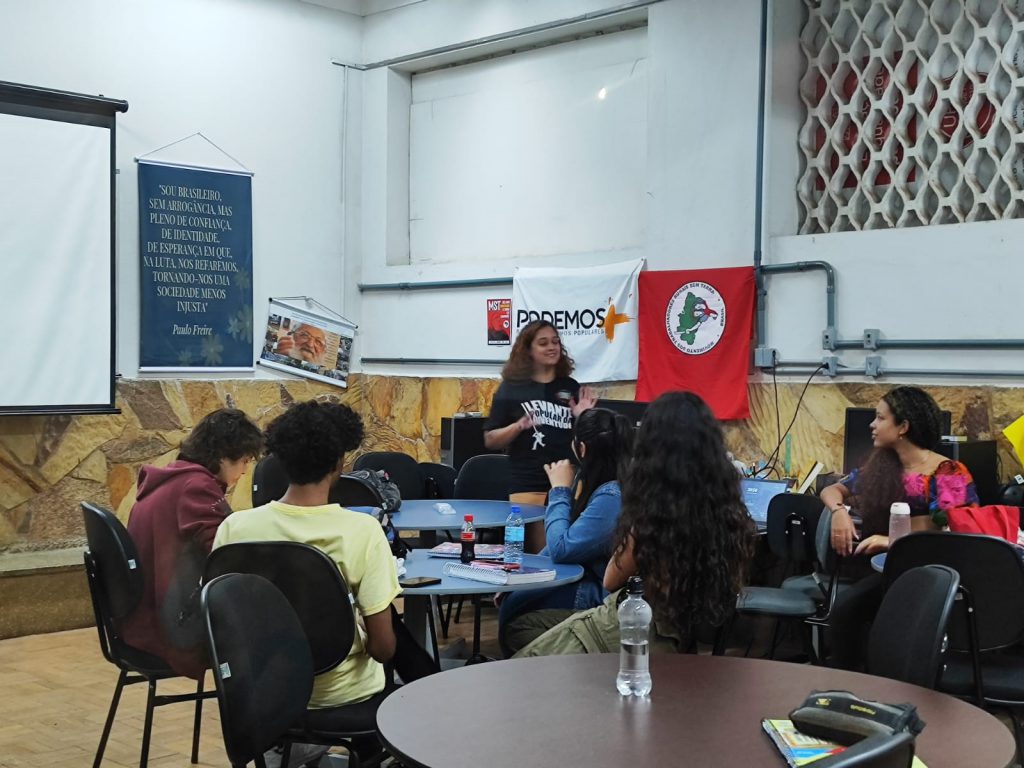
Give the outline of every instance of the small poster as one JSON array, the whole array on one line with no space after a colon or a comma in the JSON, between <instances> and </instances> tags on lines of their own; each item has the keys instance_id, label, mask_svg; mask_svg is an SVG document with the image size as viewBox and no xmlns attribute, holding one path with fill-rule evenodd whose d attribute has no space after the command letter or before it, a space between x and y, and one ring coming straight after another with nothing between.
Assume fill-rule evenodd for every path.
<instances>
[{"instance_id":1,"label":"small poster","mask_svg":"<svg viewBox=\"0 0 1024 768\"><path fill-rule=\"evenodd\" d=\"M510 345L511 311L512 303L510 297L501 299L487 299L487 345Z\"/></svg>"},{"instance_id":2,"label":"small poster","mask_svg":"<svg viewBox=\"0 0 1024 768\"><path fill-rule=\"evenodd\" d=\"M341 317L330 317L326 310L322 313L296 307L271 298L264 340L259 361L261 365L341 387L347 386L355 326Z\"/></svg>"}]
</instances>

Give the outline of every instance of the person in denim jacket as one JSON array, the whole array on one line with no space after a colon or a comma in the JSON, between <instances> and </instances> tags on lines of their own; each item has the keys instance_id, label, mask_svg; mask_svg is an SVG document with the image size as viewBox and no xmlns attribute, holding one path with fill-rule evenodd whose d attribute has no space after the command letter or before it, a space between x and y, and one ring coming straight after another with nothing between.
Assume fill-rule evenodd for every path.
<instances>
[{"instance_id":1,"label":"person in denim jacket","mask_svg":"<svg viewBox=\"0 0 1024 768\"><path fill-rule=\"evenodd\" d=\"M499 637L504 652L509 655L572 613L599 605L607 595L603 579L621 509L620 477L624 476L631 454L633 428L627 417L605 409L593 408L580 414L573 428L572 449L579 461L579 470L566 460L549 463L545 467L551 486L544 522L547 546L542 552L556 563L579 564L585 569L580 582L547 589L511 593L501 603L499 617Z\"/></svg>"}]
</instances>

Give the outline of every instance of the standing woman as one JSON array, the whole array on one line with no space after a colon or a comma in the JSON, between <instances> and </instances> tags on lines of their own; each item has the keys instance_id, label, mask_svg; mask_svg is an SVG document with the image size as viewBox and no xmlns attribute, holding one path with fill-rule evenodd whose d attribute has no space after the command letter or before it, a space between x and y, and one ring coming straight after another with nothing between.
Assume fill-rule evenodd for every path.
<instances>
[{"instance_id":1,"label":"standing woman","mask_svg":"<svg viewBox=\"0 0 1024 768\"><path fill-rule=\"evenodd\" d=\"M557 330L550 322L539 320L528 324L520 330L502 372L502 382L493 399L490 415L484 429L484 444L490 450L507 449L511 468L510 501L514 503L545 505L550 484L544 466L571 457L573 419L596 403L588 387L582 387L570 376L575 365L561 343ZM528 552L538 552L545 546L544 527L540 522L527 525L525 545Z\"/></svg>"},{"instance_id":2,"label":"standing woman","mask_svg":"<svg viewBox=\"0 0 1024 768\"><path fill-rule=\"evenodd\" d=\"M862 663L867 629L879 606L882 594L882 577L870 569L869 556L889 549L888 522L892 502L906 502L911 509L911 531L939 530L946 526L948 509L978 505L978 499L972 477L964 465L935 452L941 436L940 410L930 395L917 387L901 386L890 390L877 404L875 418L870 425L874 448L866 464L820 492L821 501L833 512L831 536L833 550L845 558L842 576L856 579L856 583L838 592L830 625L833 666L854 670ZM847 507L848 501L862 521L859 533Z\"/></svg>"}]
</instances>

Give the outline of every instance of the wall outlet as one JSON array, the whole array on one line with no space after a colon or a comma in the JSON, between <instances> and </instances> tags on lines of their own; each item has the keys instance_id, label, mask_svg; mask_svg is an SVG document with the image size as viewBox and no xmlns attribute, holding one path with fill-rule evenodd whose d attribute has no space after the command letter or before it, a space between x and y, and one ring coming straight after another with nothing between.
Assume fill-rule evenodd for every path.
<instances>
[{"instance_id":1,"label":"wall outlet","mask_svg":"<svg viewBox=\"0 0 1024 768\"><path fill-rule=\"evenodd\" d=\"M865 375L874 378L876 378L882 375L882 357L879 355L870 355L865 358Z\"/></svg>"},{"instance_id":2,"label":"wall outlet","mask_svg":"<svg viewBox=\"0 0 1024 768\"><path fill-rule=\"evenodd\" d=\"M864 348L868 350L874 350L878 349L878 342L882 332L878 329L865 329L862 338Z\"/></svg>"},{"instance_id":3,"label":"wall outlet","mask_svg":"<svg viewBox=\"0 0 1024 768\"><path fill-rule=\"evenodd\" d=\"M822 358L822 362L825 367L825 373L830 377L834 377L838 374L839 360L837 356L832 355L830 356L826 356Z\"/></svg>"},{"instance_id":4,"label":"wall outlet","mask_svg":"<svg viewBox=\"0 0 1024 768\"><path fill-rule=\"evenodd\" d=\"M837 337L837 333L835 327L827 327L822 333L822 348L828 350L834 350Z\"/></svg>"},{"instance_id":5,"label":"wall outlet","mask_svg":"<svg viewBox=\"0 0 1024 768\"><path fill-rule=\"evenodd\" d=\"M754 367L764 369L769 369L775 367L777 360L777 350L773 348L761 347L757 347L754 351Z\"/></svg>"}]
</instances>

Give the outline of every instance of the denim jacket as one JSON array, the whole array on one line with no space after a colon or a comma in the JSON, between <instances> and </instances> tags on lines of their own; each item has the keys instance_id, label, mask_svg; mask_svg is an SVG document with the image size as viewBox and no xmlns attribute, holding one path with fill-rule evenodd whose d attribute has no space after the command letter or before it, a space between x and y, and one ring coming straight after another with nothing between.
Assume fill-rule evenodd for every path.
<instances>
[{"instance_id":1,"label":"denim jacket","mask_svg":"<svg viewBox=\"0 0 1024 768\"><path fill-rule=\"evenodd\" d=\"M621 491L618 481L609 481L595 489L586 507L575 521L570 523L572 496L569 488L551 488L544 521L547 545L541 554L549 555L555 563L578 564L584 566L584 574L576 592L575 609L586 609L600 604L609 593L603 588L603 580L612 545L612 539L621 511Z\"/></svg>"}]
</instances>

